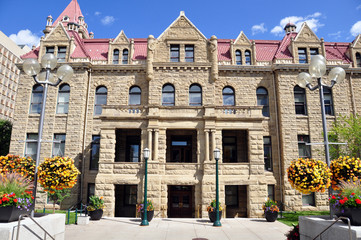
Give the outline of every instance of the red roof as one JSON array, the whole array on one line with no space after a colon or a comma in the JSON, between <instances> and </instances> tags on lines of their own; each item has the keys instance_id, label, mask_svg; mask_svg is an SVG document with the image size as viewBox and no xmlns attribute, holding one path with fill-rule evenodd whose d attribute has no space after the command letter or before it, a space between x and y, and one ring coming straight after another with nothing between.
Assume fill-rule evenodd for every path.
<instances>
[{"instance_id":1,"label":"red roof","mask_svg":"<svg viewBox=\"0 0 361 240\"><path fill-rule=\"evenodd\" d=\"M231 61L230 46L230 39L218 39L217 43L218 47L218 61Z\"/></svg>"},{"instance_id":2,"label":"red roof","mask_svg":"<svg viewBox=\"0 0 361 240\"><path fill-rule=\"evenodd\" d=\"M81 16L83 17L80 7L77 1L78 0L72 0L69 4L53 23L53 26L56 26L58 22L62 22L64 16L68 16L69 17L69 21L65 22L63 22L63 26L64 24L65 28L68 22L73 22L79 24L79 19L78 21L79 16Z\"/></svg>"},{"instance_id":3,"label":"red roof","mask_svg":"<svg viewBox=\"0 0 361 240\"><path fill-rule=\"evenodd\" d=\"M351 63L351 61L346 54L349 47L349 43L343 43L331 42L327 42L326 44L325 42L326 58L328 60L341 60L345 63Z\"/></svg>"},{"instance_id":4,"label":"red roof","mask_svg":"<svg viewBox=\"0 0 361 240\"><path fill-rule=\"evenodd\" d=\"M40 47L37 47L37 48L21 56L22 59L35 58L37 59L39 54L39 51Z\"/></svg>"},{"instance_id":5,"label":"red roof","mask_svg":"<svg viewBox=\"0 0 361 240\"><path fill-rule=\"evenodd\" d=\"M259 61L271 61L273 60L278 49L280 45L281 41L263 40L255 40L256 52L256 60Z\"/></svg>"},{"instance_id":6,"label":"red roof","mask_svg":"<svg viewBox=\"0 0 361 240\"><path fill-rule=\"evenodd\" d=\"M288 47L289 46L291 41L291 37L295 38L297 35L297 33L293 33L295 32L288 34L286 34L280 44L280 46L277 51L275 55L275 58L278 59L291 59L293 58L292 55L289 50Z\"/></svg>"},{"instance_id":7,"label":"red roof","mask_svg":"<svg viewBox=\"0 0 361 240\"><path fill-rule=\"evenodd\" d=\"M84 46L88 55L90 56L91 60L107 60L108 58L109 39L84 39L83 42L84 42Z\"/></svg>"},{"instance_id":8,"label":"red roof","mask_svg":"<svg viewBox=\"0 0 361 240\"><path fill-rule=\"evenodd\" d=\"M139 39L134 39L134 49L133 60L145 60L147 56L147 39L145 38L137 38Z\"/></svg>"}]
</instances>

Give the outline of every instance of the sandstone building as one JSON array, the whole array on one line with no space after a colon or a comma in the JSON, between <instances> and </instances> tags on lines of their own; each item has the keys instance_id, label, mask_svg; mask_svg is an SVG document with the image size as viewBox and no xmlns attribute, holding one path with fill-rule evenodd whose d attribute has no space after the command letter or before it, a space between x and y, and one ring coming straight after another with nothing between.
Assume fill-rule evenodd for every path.
<instances>
[{"instance_id":1,"label":"sandstone building","mask_svg":"<svg viewBox=\"0 0 361 240\"><path fill-rule=\"evenodd\" d=\"M89 195L95 193L104 197L106 205L105 214L109 216L135 216L135 203L143 199L144 164L142 150L147 147L152 151L148 163L148 198L153 200L157 216L172 217L207 217L206 207L215 197L215 162L212 151L217 148L221 149L220 170L220 199L227 217L254 217L263 215L262 206L267 196L284 203L287 209L327 209L327 194L302 195L291 188L287 180L286 170L290 162L300 156L323 159L320 146L306 146L306 142L321 142L323 138L319 97L318 93L299 88L295 83L299 72L308 71L308 63L314 54L326 56L328 70L337 64L346 70L346 79L331 89L324 90L328 124L339 114L361 113L361 39L360 35L351 43L327 42L320 38L305 24L296 33L294 24L285 25L285 34L282 40L251 40L242 32L233 39L218 39L214 35L207 39L182 12L159 37L129 38L122 30L115 38L97 39L89 32L77 1L72 0L55 22L50 15L39 47L22 57L40 59L47 52L55 53L60 63L65 62L71 65L75 72L72 80L49 88L43 139L47 140L60 139L62 143L43 142L41 159L55 155L66 155L74 158L82 174L69 206L82 199L84 203ZM37 137L42 91L42 86L35 85L31 78L21 73L16 106L11 148L12 153L34 156L34 143L18 142Z\"/></svg>"},{"instance_id":2,"label":"sandstone building","mask_svg":"<svg viewBox=\"0 0 361 240\"><path fill-rule=\"evenodd\" d=\"M13 116L14 112L16 95L20 72L16 65L22 61L20 56L25 54L30 51L30 48L25 45L20 47L9 38L2 32L0 30L0 118L12 121Z\"/></svg>"}]
</instances>

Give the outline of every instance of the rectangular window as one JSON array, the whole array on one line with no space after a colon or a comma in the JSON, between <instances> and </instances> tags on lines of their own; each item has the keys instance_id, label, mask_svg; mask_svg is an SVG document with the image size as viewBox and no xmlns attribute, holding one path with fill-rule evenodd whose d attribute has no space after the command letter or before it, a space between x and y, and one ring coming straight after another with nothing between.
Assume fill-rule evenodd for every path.
<instances>
[{"instance_id":1,"label":"rectangular window","mask_svg":"<svg viewBox=\"0 0 361 240\"><path fill-rule=\"evenodd\" d=\"M54 134L54 139L53 148L52 157L57 156L64 156L65 148L65 143L66 135L64 134Z\"/></svg>"},{"instance_id":2,"label":"rectangular window","mask_svg":"<svg viewBox=\"0 0 361 240\"><path fill-rule=\"evenodd\" d=\"M223 162L226 163L232 163L237 162L237 138L235 137L230 137L226 136L228 137L223 137Z\"/></svg>"},{"instance_id":3,"label":"rectangular window","mask_svg":"<svg viewBox=\"0 0 361 240\"><path fill-rule=\"evenodd\" d=\"M55 51L53 50L56 48L52 47L46 47L46 53L49 53L54 54Z\"/></svg>"},{"instance_id":4,"label":"rectangular window","mask_svg":"<svg viewBox=\"0 0 361 240\"><path fill-rule=\"evenodd\" d=\"M271 137L267 136L268 137L263 137L264 156L264 158L265 170L270 171L274 170L273 169L272 158L272 150Z\"/></svg>"},{"instance_id":5,"label":"rectangular window","mask_svg":"<svg viewBox=\"0 0 361 240\"><path fill-rule=\"evenodd\" d=\"M310 143L310 139L308 135L298 135L298 141L299 157L302 158L311 158L311 149L310 145L306 145L306 143Z\"/></svg>"},{"instance_id":6,"label":"rectangular window","mask_svg":"<svg viewBox=\"0 0 361 240\"><path fill-rule=\"evenodd\" d=\"M66 51L67 47L58 47L57 60L59 62L65 62L66 58Z\"/></svg>"},{"instance_id":7,"label":"rectangular window","mask_svg":"<svg viewBox=\"0 0 361 240\"><path fill-rule=\"evenodd\" d=\"M194 45L185 45L185 62L194 62Z\"/></svg>"},{"instance_id":8,"label":"rectangular window","mask_svg":"<svg viewBox=\"0 0 361 240\"><path fill-rule=\"evenodd\" d=\"M305 206L315 206L315 195L313 191L312 193L308 194L302 194L302 205Z\"/></svg>"},{"instance_id":9,"label":"rectangular window","mask_svg":"<svg viewBox=\"0 0 361 240\"><path fill-rule=\"evenodd\" d=\"M333 116L334 114L333 103L332 92L330 88L324 87L323 90L324 98L325 114Z\"/></svg>"},{"instance_id":10,"label":"rectangular window","mask_svg":"<svg viewBox=\"0 0 361 240\"><path fill-rule=\"evenodd\" d=\"M37 155L37 146L38 134L36 133L28 133L27 136L26 140L27 140L25 147L25 157L30 157L35 160Z\"/></svg>"},{"instance_id":11,"label":"rectangular window","mask_svg":"<svg viewBox=\"0 0 361 240\"><path fill-rule=\"evenodd\" d=\"M93 135L92 138L91 148L90 165L90 170L98 170L99 155L100 143L100 135Z\"/></svg>"},{"instance_id":12,"label":"rectangular window","mask_svg":"<svg viewBox=\"0 0 361 240\"><path fill-rule=\"evenodd\" d=\"M171 162L192 162L192 136L172 136L171 141Z\"/></svg>"},{"instance_id":13,"label":"rectangular window","mask_svg":"<svg viewBox=\"0 0 361 240\"><path fill-rule=\"evenodd\" d=\"M268 198L272 200L275 200L275 186L273 185L267 185L268 193Z\"/></svg>"},{"instance_id":14,"label":"rectangular window","mask_svg":"<svg viewBox=\"0 0 361 240\"><path fill-rule=\"evenodd\" d=\"M87 203L89 203L89 199L90 197L95 195L95 184L93 183L88 183L87 192Z\"/></svg>"},{"instance_id":15,"label":"rectangular window","mask_svg":"<svg viewBox=\"0 0 361 240\"><path fill-rule=\"evenodd\" d=\"M311 59L313 58L311 57L319 54L318 48L310 48L310 51Z\"/></svg>"},{"instance_id":16,"label":"rectangular window","mask_svg":"<svg viewBox=\"0 0 361 240\"><path fill-rule=\"evenodd\" d=\"M238 186L236 185L226 185L225 188L225 203L227 207L238 207L239 203L238 198Z\"/></svg>"},{"instance_id":17,"label":"rectangular window","mask_svg":"<svg viewBox=\"0 0 361 240\"><path fill-rule=\"evenodd\" d=\"M306 96L305 89L301 88L297 86L294 89L295 108L295 111L297 115L307 115Z\"/></svg>"},{"instance_id":18,"label":"rectangular window","mask_svg":"<svg viewBox=\"0 0 361 240\"><path fill-rule=\"evenodd\" d=\"M126 139L126 162L140 162L140 136L127 136Z\"/></svg>"},{"instance_id":19,"label":"rectangular window","mask_svg":"<svg viewBox=\"0 0 361 240\"><path fill-rule=\"evenodd\" d=\"M173 62L179 62L180 56L180 45L171 45L170 48L170 61Z\"/></svg>"},{"instance_id":20,"label":"rectangular window","mask_svg":"<svg viewBox=\"0 0 361 240\"><path fill-rule=\"evenodd\" d=\"M306 48L300 48L298 49L299 63L305 64L306 62L307 64L307 57Z\"/></svg>"}]
</instances>

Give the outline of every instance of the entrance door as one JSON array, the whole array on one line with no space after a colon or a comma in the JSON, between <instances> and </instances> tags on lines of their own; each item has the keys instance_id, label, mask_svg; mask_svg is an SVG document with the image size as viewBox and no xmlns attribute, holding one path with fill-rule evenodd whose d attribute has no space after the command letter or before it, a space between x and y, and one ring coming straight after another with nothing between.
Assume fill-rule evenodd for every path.
<instances>
[{"instance_id":1,"label":"entrance door","mask_svg":"<svg viewBox=\"0 0 361 240\"><path fill-rule=\"evenodd\" d=\"M115 211L114 213L115 217L135 217L136 213L137 193L137 185L115 185Z\"/></svg>"},{"instance_id":2,"label":"entrance door","mask_svg":"<svg viewBox=\"0 0 361 240\"><path fill-rule=\"evenodd\" d=\"M168 191L168 217L173 218L192 218L193 216L193 195L192 186L169 186Z\"/></svg>"}]
</instances>

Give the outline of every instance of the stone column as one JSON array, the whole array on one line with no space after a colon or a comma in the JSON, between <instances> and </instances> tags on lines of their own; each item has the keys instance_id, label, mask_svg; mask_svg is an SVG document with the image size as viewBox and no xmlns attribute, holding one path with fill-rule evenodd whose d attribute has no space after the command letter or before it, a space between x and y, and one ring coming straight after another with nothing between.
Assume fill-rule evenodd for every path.
<instances>
[{"instance_id":1,"label":"stone column","mask_svg":"<svg viewBox=\"0 0 361 240\"><path fill-rule=\"evenodd\" d=\"M218 78L218 57L217 42L217 37L213 35L212 37L211 35L210 44L211 62L211 74L213 81L216 81Z\"/></svg>"},{"instance_id":2,"label":"stone column","mask_svg":"<svg viewBox=\"0 0 361 240\"><path fill-rule=\"evenodd\" d=\"M158 147L159 141L158 143L159 139L158 141L159 137L159 131L158 129L154 129L154 155L153 160L158 160Z\"/></svg>"},{"instance_id":3,"label":"stone column","mask_svg":"<svg viewBox=\"0 0 361 240\"><path fill-rule=\"evenodd\" d=\"M215 135L216 131L215 129L212 129L211 132L212 148L211 146L212 151L211 155L212 155L211 159L214 160L215 160L214 157L213 151L215 150L216 146L216 139Z\"/></svg>"},{"instance_id":4,"label":"stone column","mask_svg":"<svg viewBox=\"0 0 361 240\"><path fill-rule=\"evenodd\" d=\"M152 145L152 131L153 131L152 129L148 129L148 148L150 151L150 153L148 161L151 161L153 159L152 156L153 152Z\"/></svg>"},{"instance_id":5,"label":"stone column","mask_svg":"<svg viewBox=\"0 0 361 240\"><path fill-rule=\"evenodd\" d=\"M209 130L207 129L204 131L205 135L205 159L204 161L206 162L210 160L209 157Z\"/></svg>"},{"instance_id":6,"label":"stone column","mask_svg":"<svg viewBox=\"0 0 361 240\"><path fill-rule=\"evenodd\" d=\"M146 76L147 80L151 81L152 80L154 76L153 69L153 61L155 46L156 43L153 35L149 35L148 39L147 50L146 70L147 72Z\"/></svg>"}]
</instances>

